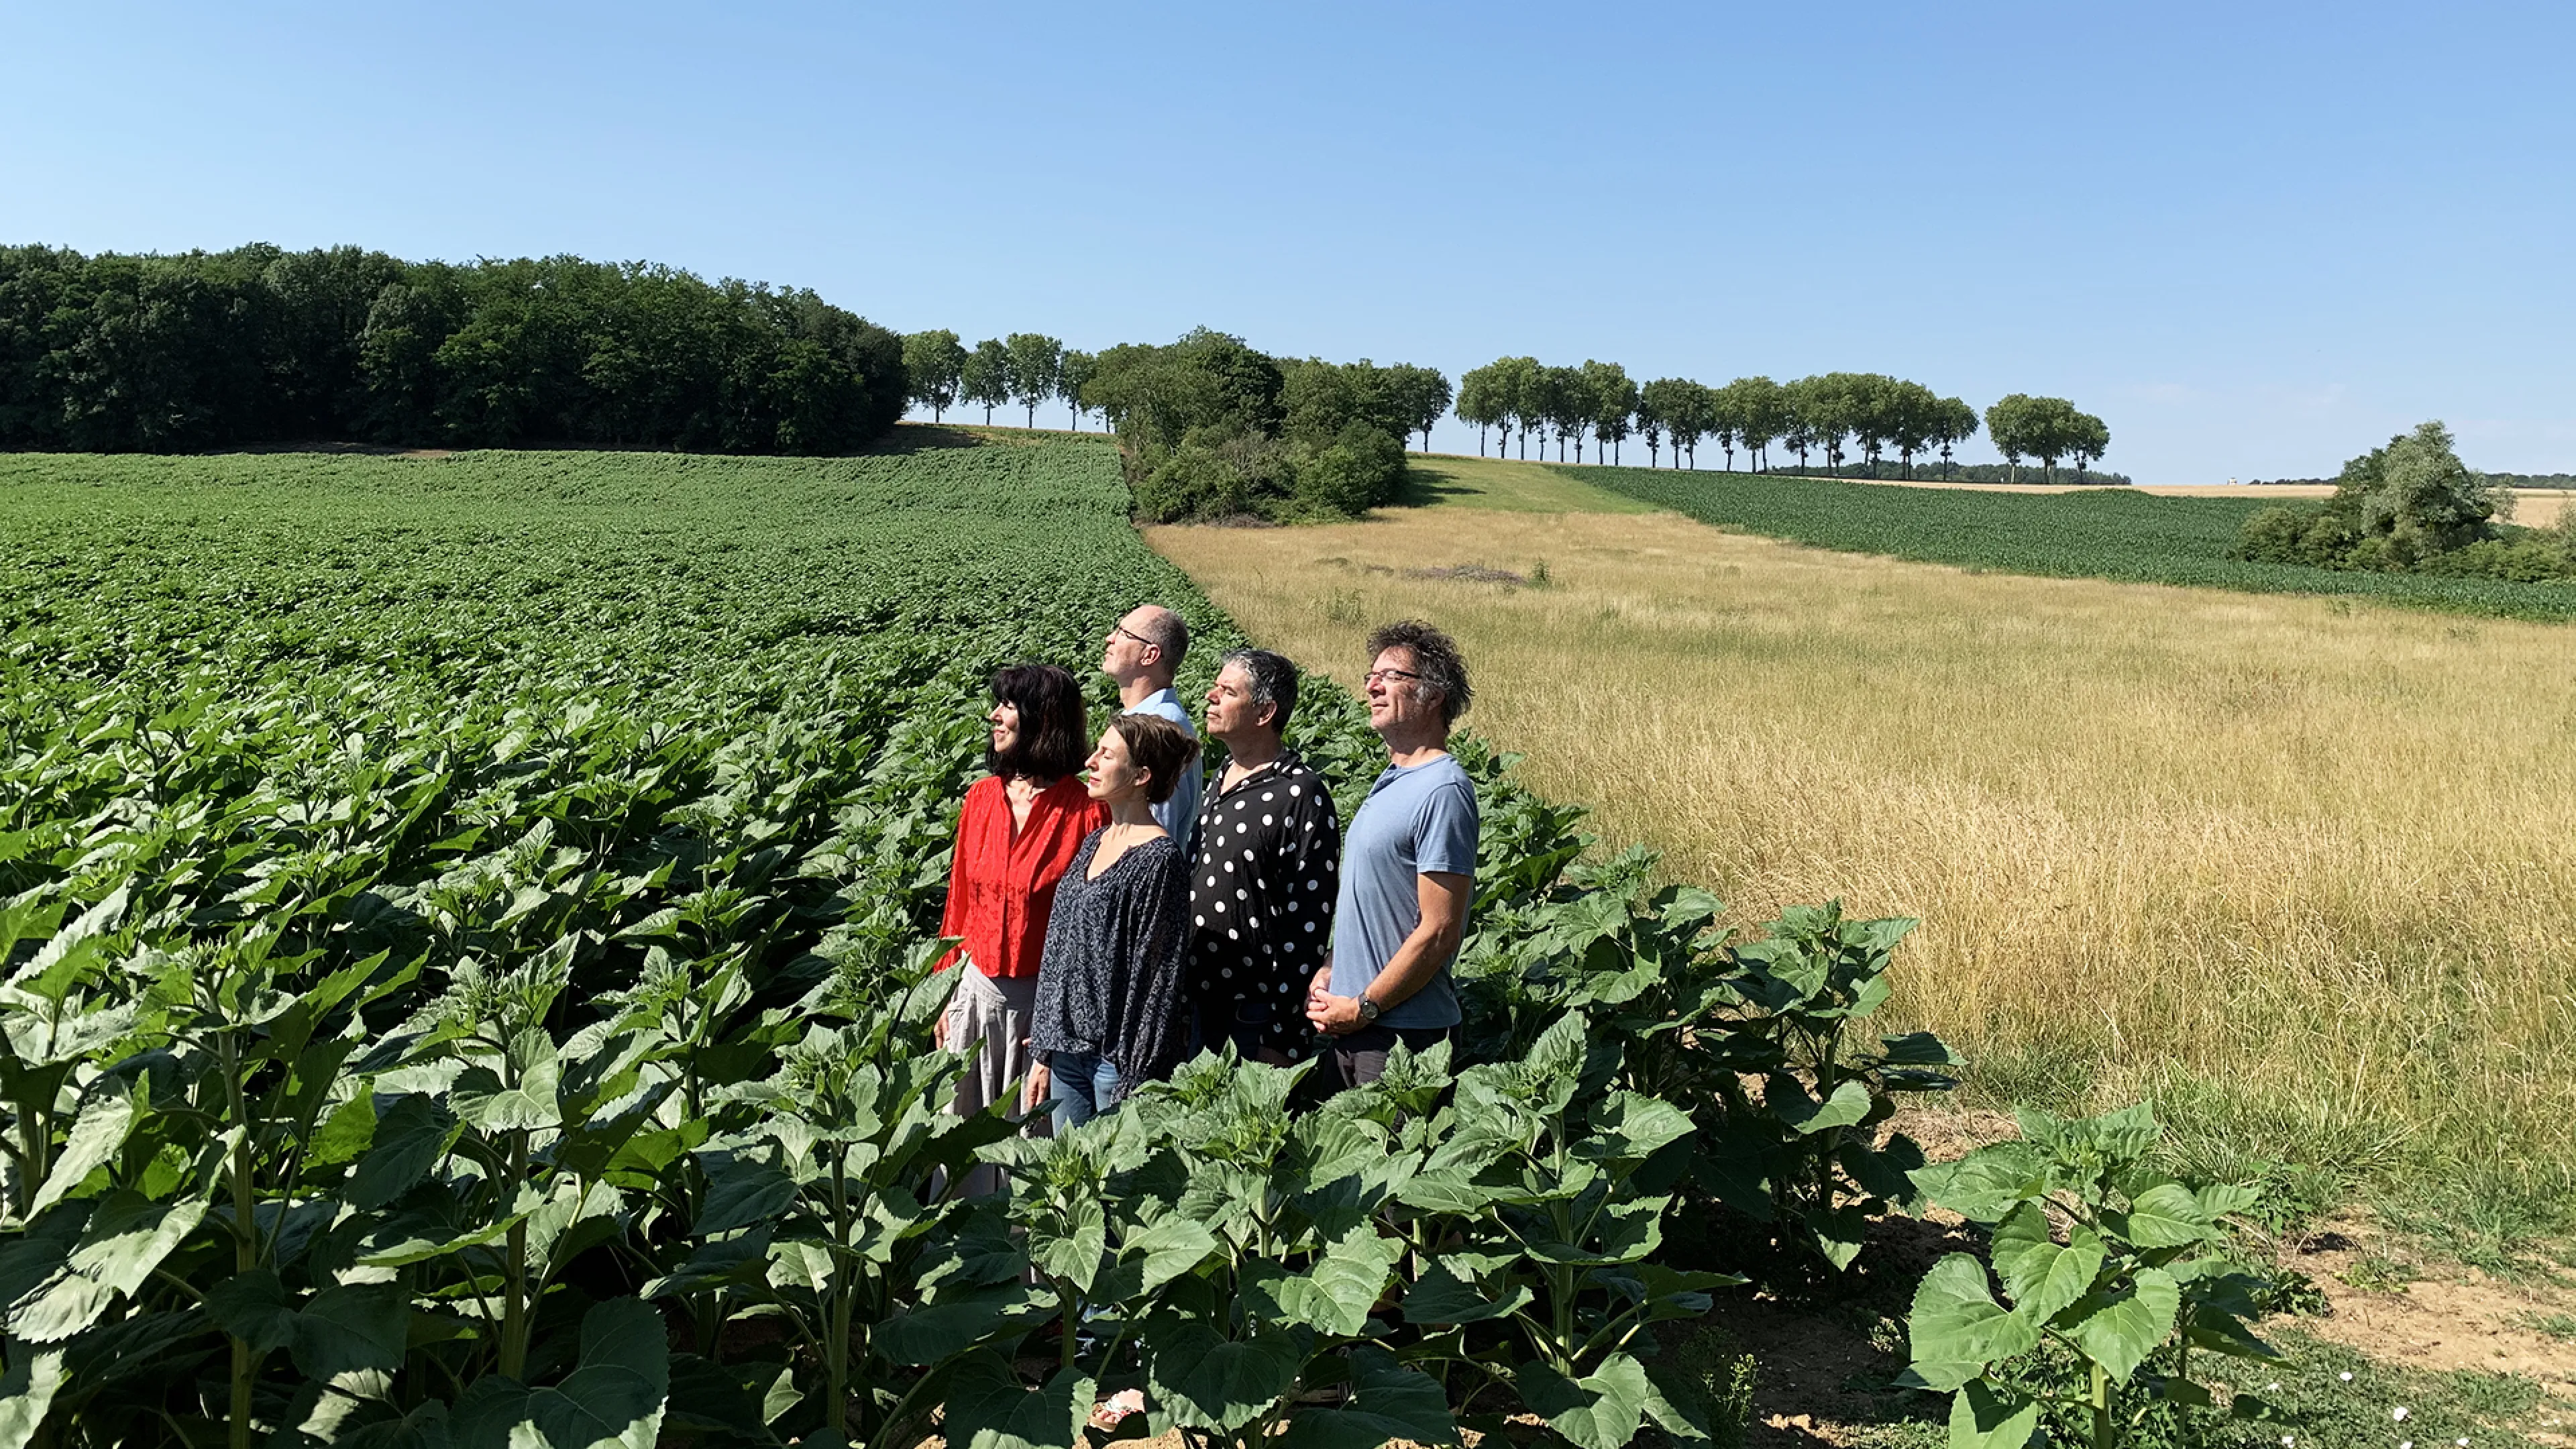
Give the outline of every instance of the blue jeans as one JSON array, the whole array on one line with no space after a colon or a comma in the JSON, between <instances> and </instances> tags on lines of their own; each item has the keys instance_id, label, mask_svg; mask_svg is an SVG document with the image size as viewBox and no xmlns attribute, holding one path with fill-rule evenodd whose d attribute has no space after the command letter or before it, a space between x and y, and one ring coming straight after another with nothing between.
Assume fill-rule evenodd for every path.
<instances>
[{"instance_id":1,"label":"blue jeans","mask_svg":"<svg viewBox=\"0 0 2576 1449\"><path fill-rule=\"evenodd\" d=\"M1066 1132L1103 1113L1114 1111L1126 1092L1113 1063L1093 1052L1054 1052L1049 1054L1050 1091L1054 1129L1059 1133Z\"/></svg>"}]
</instances>

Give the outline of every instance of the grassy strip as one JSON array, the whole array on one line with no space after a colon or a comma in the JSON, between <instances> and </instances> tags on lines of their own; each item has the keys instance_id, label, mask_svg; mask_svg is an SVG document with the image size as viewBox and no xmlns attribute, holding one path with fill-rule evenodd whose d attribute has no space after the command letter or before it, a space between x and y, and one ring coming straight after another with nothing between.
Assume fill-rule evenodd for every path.
<instances>
[{"instance_id":1,"label":"grassy strip","mask_svg":"<svg viewBox=\"0 0 2576 1449\"><path fill-rule=\"evenodd\" d=\"M2246 517L2276 500L2160 497L2117 488L2060 494L1989 493L1960 489L1920 489L1785 475L1592 467L1581 470L1583 481L1717 525L1827 548L2013 573L2156 583L2255 592L2359 596L2390 604L2490 616L2544 620L2576 619L2576 585L2358 572L2236 561L2224 556Z\"/></svg>"}]
</instances>

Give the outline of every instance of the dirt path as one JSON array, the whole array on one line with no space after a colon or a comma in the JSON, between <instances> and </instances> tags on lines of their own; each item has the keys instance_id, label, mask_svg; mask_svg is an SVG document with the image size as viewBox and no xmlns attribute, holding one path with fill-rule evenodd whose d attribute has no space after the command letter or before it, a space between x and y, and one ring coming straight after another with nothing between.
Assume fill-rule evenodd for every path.
<instances>
[{"instance_id":1,"label":"dirt path","mask_svg":"<svg viewBox=\"0 0 2576 1449\"><path fill-rule=\"evenodd\" d=\"M2418 1259L2367 1221L2347 1218L2283 1252L2281 1263L2309 1275L2324 1293L2333 1311L2305 1326L2318 1337L2341 1343L2375 1358L2430 1369L2512 1373L2535 1379L2553 1398L2576 1403L2576 1282L2554 1281L2538 1272L2502 1279L2473 1267Z\"/></svg>"}]
</instances>

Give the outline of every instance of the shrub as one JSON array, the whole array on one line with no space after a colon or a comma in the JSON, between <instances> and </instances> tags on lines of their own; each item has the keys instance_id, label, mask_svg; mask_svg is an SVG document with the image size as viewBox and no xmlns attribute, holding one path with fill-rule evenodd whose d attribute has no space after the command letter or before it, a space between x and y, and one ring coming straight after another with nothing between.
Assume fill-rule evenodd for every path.
<instances>
[{"instance_id":1,"label":"shrub","mask_svg":"<svg viewBox=\"0 0 2576 1449\"><path fill-rule=\"evenodd\" d=\"M2511 505L2493 477L2471 471L2459 460L2447 430L2439 422L2429 422L2346 464L2333 497L2308 507L2268 507L2247 517L2227 554L2233 559L2361 571L2406 572L2533 582L2576 576L2576 535L2563 528L2554 540L2497 520Z\"/></svg>"},{"instance_id":2,"label":"shrub","mask_svg":"<svg viewBox=\"0 0 2576 1449\"><path fill-rule=\"evenodd\" d=\"M1300 509L1325 514L1356 515L1391 501L1401 481L1405 465L1402 446L1386 432L1354 422L1330 445L1310 454L1295 470L1293 496Z\"/></svg>"}]
</instances>

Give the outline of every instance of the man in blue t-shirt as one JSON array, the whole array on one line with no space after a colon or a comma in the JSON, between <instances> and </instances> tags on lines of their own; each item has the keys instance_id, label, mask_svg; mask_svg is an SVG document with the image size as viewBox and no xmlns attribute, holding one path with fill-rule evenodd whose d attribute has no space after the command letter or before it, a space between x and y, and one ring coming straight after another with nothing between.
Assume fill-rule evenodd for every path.
<instances>
[{"instance_id":1,"label":"man in blue t-shirt","mask_svg":"<svg viewBox=\"0 0 2576 1449\"><path fill-rule=\"evenodd\" d=\"M1345 835L1330 957L1310 988L1306 1014L1317 1031L1333 1039L1333 1055L1343 1086L1359 1085L1381 1076L1388 1053L1399 1040L1419 1051L1446 1037L1462 1018L1451 970L1471 901L1480 820L1473 782L1445 746L1451 727L1473 700L1465 666L1453 639L1427 623L1409 620L1381 627L1367 641L1372 664L1365 681L1371 725L1390 748L1390 765L1376 780Z\"/></svg>"}]
</instances>

